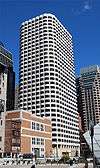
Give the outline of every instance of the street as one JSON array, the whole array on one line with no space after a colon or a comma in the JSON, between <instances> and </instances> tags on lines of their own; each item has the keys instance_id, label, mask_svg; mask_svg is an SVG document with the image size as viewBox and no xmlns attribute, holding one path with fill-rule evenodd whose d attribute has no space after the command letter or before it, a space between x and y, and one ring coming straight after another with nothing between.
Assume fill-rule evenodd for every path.
<instances>
[{"instance_id":1,"label":"street","mask_svg":"<svg viewBox=\"0 0 100 168\"><path fill-rule=\"evenodd\" d=\"M73 166L70 166L66 164L66 165L62 164L58 165L60 164L57 165L57 164L50 165L52 164L42 165L44 164L39 165L36 165L36 168L84 168L84 164L80 164L82 163L78 164L74 164ZM0 168L4 168L2 167L7 168L31 168L31 164L29 165L6 165L2 166L4 165L0 166ZM88 168L92 168L92 164L89 164Z\"/></svg>"}]
</instances>

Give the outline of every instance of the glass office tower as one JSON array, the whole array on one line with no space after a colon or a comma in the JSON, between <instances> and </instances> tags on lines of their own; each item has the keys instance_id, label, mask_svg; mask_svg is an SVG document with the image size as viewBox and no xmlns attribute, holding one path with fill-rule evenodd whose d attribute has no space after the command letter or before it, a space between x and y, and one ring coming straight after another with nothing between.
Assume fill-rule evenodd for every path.
<instances>
[{"instance_id":1,"label":"glass office tower","mask_svg":"<svg viewBox=\"0 0 100 168\"><path fill-rule=\"evenodd\" d=\"M78 92L79 99L78 103L79 103L78 105L79 109L78 107L82 120L82 125L84 132L88 131L90 126L90 122L92 121L94 125L95 125L100 122L100 67L96 65L92 65L94 66L91 66L84 68L81 69L81 73L79 79L76 79L80 82L77 82L79 90L78 88Z\"/></svg>"}]
</instances>

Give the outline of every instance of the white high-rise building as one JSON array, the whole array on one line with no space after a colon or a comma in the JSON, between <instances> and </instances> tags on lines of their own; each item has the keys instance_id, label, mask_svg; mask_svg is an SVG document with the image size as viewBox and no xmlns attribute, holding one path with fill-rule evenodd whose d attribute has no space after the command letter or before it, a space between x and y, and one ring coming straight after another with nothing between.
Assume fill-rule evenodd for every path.
<instances>
[{"instance_id":1,"label":"white high-rise building","mask_svg":"<svg viewBox=\"0 0 100 168\"><path fill-rule=\"evenodd\" d=\"M20 68L19 77L20 83L19 92L20 108L25 110L32 111L34 114L42 116L44 115L51 118L52 124L52 141L53 147L57 148L56 154L60 155L67 152L71 155L75 155L76 151L79 151L79 130L78 117L77 106L76 93L74 65L72 43L72 37L68 31L64 27L54 15L50 14L43 14L27 21L23 22L21 26L20 41Z\"/></svg>"}]
</instances>

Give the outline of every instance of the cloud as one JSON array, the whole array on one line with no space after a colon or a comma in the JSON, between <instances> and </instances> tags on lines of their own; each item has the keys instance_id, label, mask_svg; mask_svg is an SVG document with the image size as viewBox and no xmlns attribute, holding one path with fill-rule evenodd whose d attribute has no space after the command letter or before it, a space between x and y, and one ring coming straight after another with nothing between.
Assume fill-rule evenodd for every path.
<instances>
[{"instance_id":1,"label":"cloud","mask_svg":"<svg viewBox=\"0 0 100 168\"><path fill-rule=\"evenodd\" d=\"M92 9L93 1L91 0L87 0L85 1L84 1L80 8L76 9L72 9L72 12L76 15L81 15L81 14L91 10Z\"/></svg>"},{"instance_id":2,"label":"cloud","mask_svg":"<svg viewBox=\"0 0 100 168\"><path fill-rule=\"evenodd\" d=\"M84 3L83 9L86 10L90 10L92 7L92 1L90 0L86 1Z\"/></svg>"}]
</instances>

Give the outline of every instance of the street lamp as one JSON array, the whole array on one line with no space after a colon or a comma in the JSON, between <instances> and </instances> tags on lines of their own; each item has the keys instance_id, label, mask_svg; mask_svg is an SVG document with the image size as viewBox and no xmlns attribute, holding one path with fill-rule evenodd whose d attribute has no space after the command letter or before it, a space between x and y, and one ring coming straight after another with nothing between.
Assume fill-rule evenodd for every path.
<instances>
[{"instance_id":1,"label":"street lamp","mask_svg":"<svg viewBox=\"0 0 100 168\"><path fill-rule=\"evenodd\" d=\"M91 141L92 151L93 163L93 168L95 168L95 162L94 149L93 143L94 131L94 126L93 121L90 121L90 133Z\"/></svg>"}]
</instances>

